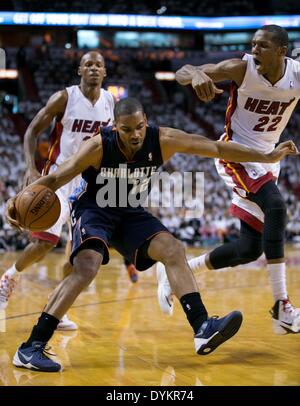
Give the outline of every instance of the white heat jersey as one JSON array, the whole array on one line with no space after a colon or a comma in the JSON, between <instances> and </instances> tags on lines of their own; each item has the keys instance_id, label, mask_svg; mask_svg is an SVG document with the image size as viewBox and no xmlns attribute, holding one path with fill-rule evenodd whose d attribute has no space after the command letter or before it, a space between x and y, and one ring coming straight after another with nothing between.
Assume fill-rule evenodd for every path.
<instances>
[{"instance_id":1,"label":"white heat jersey","mask_svg":"<svg viewBox=\"0 0 300 406\"><path fill-rule=\"evenodd\" d=\"M114 99L110 93L103 89L101 89L100 97L94 106L83 94L78 85L66 88L68 95L68 99L64 115L61 121L57 122L51 134L51 147L47 163L44 169L43 174L53 173L61 163L74 155L79 149L83 141L91 137L98 131L99 127L103 127L113 124L113 119ZM32 233L34 237L57 244L61 233L62 227L70 218L69 197L80 184L82 179L81 174L76 177L56 191L58 197L61 205L61 214L54 226L44 232Z\"/></svg>"},{"instance_id":2,"label":"white heat jersey","mask_svg":"<svg viewBox=\"0 0 300 406\"><path fill-rule=\"evenodd\" d=\"M68 95L68 99L64 115L60 122L57 122L51 134L51 147L48 160L53 164L59 165L72 156L79 150L82 141L89 138L98 131L99 127L104 127L112 124L113 120L114 99L110 93L101 88L100 97L94 106L82 93L78 85L66 88Z\"/></svg>"},{"instance_id":3,"label":"white heat jersey","mask_svg":"<svg viewBox=\"0 0 300 406\"><path fill-rule=\"evenodd\" d=\"M300 97L300 63L290 58L286 58L286 69L283 77L274 85L257 72L255 64L252 55L245 54L243 60L247 60L247 67L244 79L240 87L234 89L228 107L226 117L226 128L227 138L237 142L254 148L266 153L270 152L274 149L274 145L278 142L281 134L285 128L292 113Z\"/></svg>"}]
</instances>

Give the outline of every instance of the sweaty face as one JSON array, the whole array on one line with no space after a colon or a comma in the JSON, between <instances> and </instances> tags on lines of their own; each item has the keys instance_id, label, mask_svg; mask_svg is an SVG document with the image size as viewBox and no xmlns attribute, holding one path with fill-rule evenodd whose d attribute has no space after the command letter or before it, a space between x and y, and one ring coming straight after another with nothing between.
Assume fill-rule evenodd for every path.
<instances>
[{"instance_id":1,"label":"sweaty face","mask_svg":"<svg viewBox=\"0 0 300 406\"><path fill-rule=\"evenodd\" d=\"M106 74L104 60L100 53L95 52L91 52L86 54L82 57L81 62L79 68L79 74L84 82L90 85L95 85L93 86L101 85L104 77Z\"/></svg>"},{"instance_id":2,"label":"sweaty face","mask_svg":"<svg viewBox=\"0 0 300 406\"><path fill-rule=\"evenodd\" d=\"M142 147L146 134L146 125L147 123L145 113L138 111L129 115L121 115L116 121L116 127L123 145L126 149L132 152L136 152Z\"/></svg>"},{"instance_id":3,"label":"sweaty face","mask_svg":"<svg viewBox=\"0 0 300 406\"><path fill-rule=\"evenodd\" d=\"M285 47L280 46L274 41L272 33L267 31L262 30L258 30L255 34L252 40L252 53L254 60L258 73L265 75L271 71L271 72L279 66L282 62L282 57L285 54L284 49Z\"/></svg>"}]
</instances>

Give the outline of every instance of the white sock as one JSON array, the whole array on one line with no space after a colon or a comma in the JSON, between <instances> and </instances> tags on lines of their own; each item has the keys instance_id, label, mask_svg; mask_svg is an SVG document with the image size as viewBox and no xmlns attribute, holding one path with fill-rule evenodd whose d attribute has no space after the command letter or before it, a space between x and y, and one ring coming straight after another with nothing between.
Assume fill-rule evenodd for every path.
<instances>
[{"instance_id":1,"label":"white sock","mask_svg":"<svg viewBox=\"0 0 300 406\"><path fill-rule=\"evenodd\" d=\"M288 297L286 285L286 267L285 263L278 263L274 264L267 264L267 267L269 274L273 296L275 301L280 300L286 300Z\"/></svg>"},{"instance_id":2,"label":"white sock","mask_svg":"<svg viewBox=\"0 0 300 406\"><path fill-rule=\"evenodd\" d=\"M20 274L17 270L15 266L15 264L14 264L5 272L6 274L7 275L16 279L16 278L20 276Z\"/></svg>"},{"instance_id":3,"label":"white sock","mask_svg":"<svg viewBox=\"0 0 300 406\"><path fill-rule=\"evenodd\" d=\"M193 272L198 271L199 271L201 267L202 269L203 267L207 270L209 270L205 262L205 258L207 254L204 254L198 257L193 258L188 261L188 263Z\"/></svg>"}]
</instances>

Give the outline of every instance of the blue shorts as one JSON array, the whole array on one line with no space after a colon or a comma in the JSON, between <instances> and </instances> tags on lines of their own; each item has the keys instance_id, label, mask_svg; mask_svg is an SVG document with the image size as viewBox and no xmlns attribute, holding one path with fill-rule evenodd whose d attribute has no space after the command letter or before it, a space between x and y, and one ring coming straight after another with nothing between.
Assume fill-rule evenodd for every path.
<instances>
[{"instance_id":1,"label":"blue shorts","mask_svg":"<svg viewBox=\"0 0 300 406\"><path fill-rule=\"evenodd\" d=\"M163 232L169 233L168 229L155 217L141 207L135 208L100 208L94 199L89 198L85 195L73 203L72 210L72 251L70 259L72 264L78 252L84 248L89 248L89 241L92 243L90 249L94 249L98 251L97 247L99 241L99 252L103 252L103 264L107 264L109 260L108 244L113 247L126 259L131 263L134 263L138 270L142 271L152 266L156 261L139 253L139 249L145 242L149 241L157 234Z\"/></svg>"}]
</instances>

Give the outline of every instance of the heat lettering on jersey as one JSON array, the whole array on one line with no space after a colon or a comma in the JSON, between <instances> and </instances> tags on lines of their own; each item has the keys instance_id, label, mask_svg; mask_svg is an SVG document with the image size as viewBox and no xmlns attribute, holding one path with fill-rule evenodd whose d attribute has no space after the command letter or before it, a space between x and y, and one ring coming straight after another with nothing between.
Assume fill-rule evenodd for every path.
<instances>
[{"instance_id":1,"label":"heat lettering on jersey","mask_svg":"<svg viewBox=\"0 0 300 406\"><path fill-rule=\"evenodd\" d=\"M72 127L72 132L94 133L99 130L100 127L107 127L110 122L110 120L106 121L97 121L78 119L74 119Z\"/></svg>"},{"instance_id":2,"label":"heat lettering on jersey","mask_svg":"<svg viewBox=\"0 0 300 406\"><path fill-rule=\"evenodd\" d=\"M271 115L283 115L288 107L295 101L295 97L288 102L284 102L267 100L262 100L248 97L244 106L245 109L251 112L254 112L258 114Z\"/></svg>"}]
</instances>

